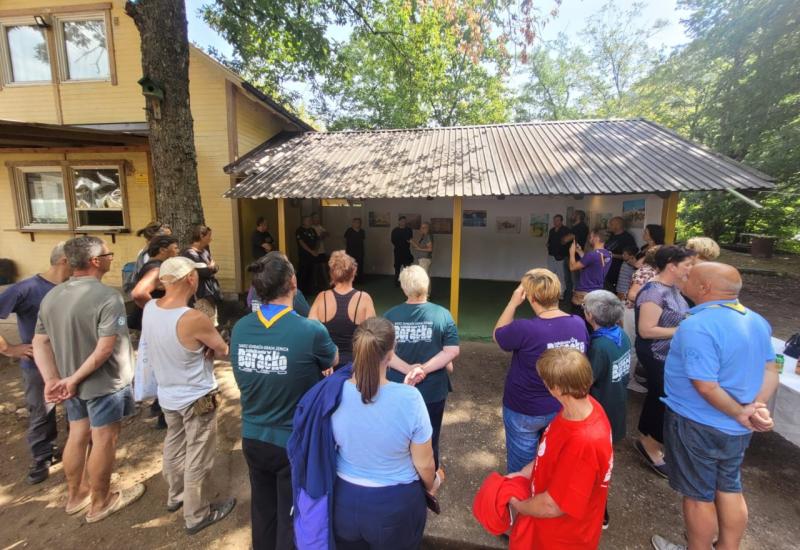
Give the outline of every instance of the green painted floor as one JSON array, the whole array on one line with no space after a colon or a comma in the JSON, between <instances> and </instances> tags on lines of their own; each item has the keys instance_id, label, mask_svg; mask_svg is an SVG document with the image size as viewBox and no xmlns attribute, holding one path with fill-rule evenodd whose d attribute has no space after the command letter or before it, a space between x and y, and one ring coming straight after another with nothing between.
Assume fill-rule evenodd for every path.
<instances>
[{"instance_id":1,"label":"green painted floor","mask_svg":"<svg viewBox=\"0 0 800 550\"><path fill-rule=\"evenodd\" d=\"M468 279L461 279L461 294L460 317L458 325L460 338L470 340L490 340L494 326L518 283ZM367 275L362 283L355 285L359 289L368 292L372 297L379 315L396 305L405 301L406 297L399 287L394 287L392 276ZM432 284L433 290L431 302L450 308L450 278L434 278ZM528 305L524 305L517 309L517 317L532 317L533 313Z\"/></svg>"}]
</instances>

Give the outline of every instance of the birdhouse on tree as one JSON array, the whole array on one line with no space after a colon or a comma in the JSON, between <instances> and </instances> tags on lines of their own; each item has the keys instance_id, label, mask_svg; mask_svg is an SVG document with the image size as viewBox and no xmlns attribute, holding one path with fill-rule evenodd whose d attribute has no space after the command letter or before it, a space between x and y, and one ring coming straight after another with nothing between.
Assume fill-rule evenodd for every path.
<instances>
[{"instance_id":1,"label":"birdhouse on tree","mask_svg":"<svg viewBox=\"0 0 800 550\"><path fill-rule=\"evenodd\" d=\"M164 99L164 89L162 84L146 76L137 81L142 88L142 93L146 98L147 104L147 108L151 113L154 119L159 120L161 119L161 104Z\"/></svg>"}]
</instances>

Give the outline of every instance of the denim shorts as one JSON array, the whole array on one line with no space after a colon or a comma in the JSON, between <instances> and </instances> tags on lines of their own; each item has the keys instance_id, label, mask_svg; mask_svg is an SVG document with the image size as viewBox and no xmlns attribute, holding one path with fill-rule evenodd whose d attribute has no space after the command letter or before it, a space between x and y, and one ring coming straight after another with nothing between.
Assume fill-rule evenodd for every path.
<instances>
[{"instance_id":1,"label":"denim shorts","mask_svg":"<svg viewBox=\"0 0 800 550\"><path fill-rule=\"evenodd\" d=\"M668 469L670 486L683 495L694 500L705 502L714 502L716 492L742 493L741 467L746 449L749 445L752 434L734 435L727 434L716 429L693 421L678 414L668 408L665 415L664 428L665 459Z\"/></svg>"},{"instance_id":2,"label":"denim shorts","mask_svg":"<svg viewBox=\"0 0 800 550\"><path fill-rule=\"evenodd\" d=\"M526 466L535 458L540 437L545 428L549 425L557 413L556 412L540 416L532 416L517 412L503 405L503 416L506 438L507 464L507 474L519 471Z\"/></svg>"},{"instance_id":3,"label":"denim shorts","mask_svg":"<svg viewBox=\"0 0 800 550\"><path fill-rule=\"evenodd\" d=\"M90 426L97 428L121 421L125 417L133 415L135 411L135 404L131 387L129 385L116 392L87 400L74 397L64 402L68 419L71 423L89 417Z\"/></svg>"}]
</instances>

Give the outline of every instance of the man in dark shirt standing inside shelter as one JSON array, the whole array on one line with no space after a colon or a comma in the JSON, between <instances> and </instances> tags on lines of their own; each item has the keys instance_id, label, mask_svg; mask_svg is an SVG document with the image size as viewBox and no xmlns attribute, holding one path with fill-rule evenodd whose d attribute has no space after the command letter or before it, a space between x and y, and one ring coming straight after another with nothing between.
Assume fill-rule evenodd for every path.
<instances>
[{"instance_id":1,"label":"man in dark shirt standing inside shelter","mask_svg":"<svg viewBox=\"0 0 800 550\"><path fill-rule=\"evenodd\" d=\"M605 282L606 289L616 293L616 287L623 261L623 251L627 248L637 246L635 238L630 233L625 230L625 220L621 217L613 217L608 224L608 229L611 234L605 245L606 249L612 253L612 261L610 269L606 277Z\"/></svg>"},{"instance_id":2,"label":"man in dark shirt standing inside shelter","mask_svg":"<svg viewBox=\"0 0 800 550\"><path fill-rule=\"evenodd\" d=\"M319 237L317 232L312 225L312 220L311 216L304 216L302 220L302 225L296 231L296 236L298 247L299 262L297 276L298 286L305 296L313 293L314 289L314 267L319 254L318 249L318 243Z\"/></svg>"},{"instance_id":3,"label":"man in dark shirt standing inside shelter","mask_svg":"<svg viewBox=\"0 0 800 550\"><path fill-rule=\"evenodd\" d=\"M547 242L548 260L548 269L556 274L561 284L561 293L558 300L563 300L566 287L564 258L567 258L569 251L569 245L564 243L568 238L570 231L563 223L563 216L557 213L553 218L553 226L549 231Z\"/></svg>"},{"instance_id":4,"label":"man in dark shirt standing inside shelter","mask_svg":"<svg viewBox=\"0 0 800 550\"><path fill-rule=\"evenodd\" d=\"M363 273L365 236L365 232L362 226L362 220L358 217L353 218L351 227L346 230L344 234L346 245L345 249L347 254L355 259L357 263L357 272L355 281L360 283Z\"/></svg>"},{"instance_id":5,"label":"man in dark shirt standing inside shelter","mask_svg":"<svg viewBox=\"0 0 800 550\"><path fill-rule=\"evenodd\" d=\"M252 234L251 241L253 260L256 260L275 249L274 239L268 230L268 225L264 216L259 216L256 221L256 228Z\"/></svg>"},{"instance_id":6,"label":"man in dark shirt standing inside shelter","mask_svg":"<svg viewBox=\"0 0 800 550\"><path fill-rule=\"evenodd\" d=\"M570 220L571 225L563 243L568 246L574 240L581 249L585 250L589 234L589 228L586 222L586 213L582 210L574 210ZM565 256L564 267L566 286L564 293L566 299L570 299L574 288L578 283L579 272L571 272L569 266L569 258ZM579 262L580 258L576 256L575 260Z\"/></svg>"},{"instance_id":7,"label":"man in dark shirt standing inside shelter","mask_svg":"<svg viewBox=\"0 0 800 550\"><path fill-rule=\"evenodd\" d=\"M406 226L406 216L400 216L398 220L398 226L393 229L391 235L391 240L394 250L395 286L399 286L399 275L401 270L405 267L413 264L413 257L410 250L410 245L409 241L413 238L413 230Z\"/></svg>"}]
</instances>

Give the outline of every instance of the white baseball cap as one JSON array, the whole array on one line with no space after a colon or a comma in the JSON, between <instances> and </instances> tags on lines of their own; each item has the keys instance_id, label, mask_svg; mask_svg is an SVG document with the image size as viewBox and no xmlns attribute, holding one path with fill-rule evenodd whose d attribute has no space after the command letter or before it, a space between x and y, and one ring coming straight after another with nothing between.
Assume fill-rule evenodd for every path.
<instances>
[{"instance_id":1,"label":"white baseball cap","mask_svg":"<svg viewBox=\"0 0 800 550\"><path fill-rule=\"evenodd\" d=\"M175 256L163 261L159 270L159 280L165 283L173 283L185 277L194 270L207 267L206 263L197 263L188 258L181 256Z\"/></svg>"}]
</instances>

